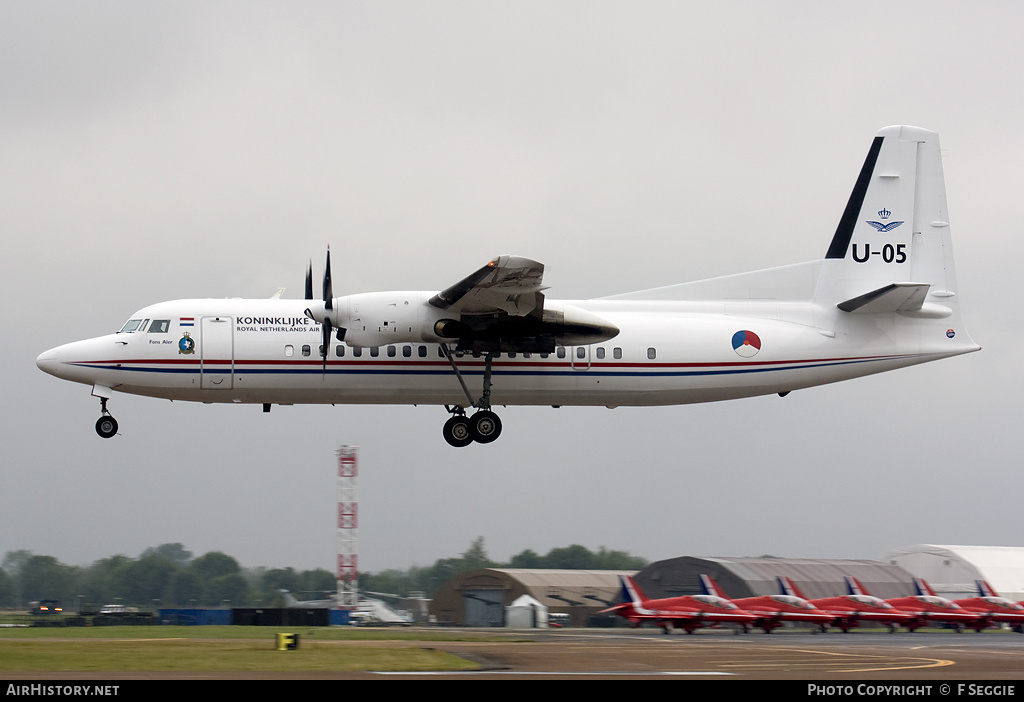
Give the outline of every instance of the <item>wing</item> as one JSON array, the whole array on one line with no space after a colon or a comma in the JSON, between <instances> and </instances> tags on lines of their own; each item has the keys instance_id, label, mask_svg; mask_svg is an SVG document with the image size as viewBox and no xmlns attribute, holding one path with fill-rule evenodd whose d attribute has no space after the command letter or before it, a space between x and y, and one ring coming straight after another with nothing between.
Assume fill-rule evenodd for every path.
<instances>
[{"instance_id":1,"label":"wing","mask_svg":"<svg viewBox=\"0 0 1024 702\"><path fill-rule=\"evenodd\" d=\"M543 279L544 265L524 257L505 255L496 258L467 277L430 298L429 304L450 314L453 319L441 321L435 329L440 336L459 340L457 350L475 352L529 352L552 353L557 345L589 344L609 339L618 333L617 327L590 313L563 305L545 306Z\"/></svg>"},{"instance_id":2,"label":"wing","mask_svg":"<svg viewBox=\"0 0 1024 702\"><path fill-rule=\"evenodd\" d=\"M496 258L467 277L431 298L429 302L435 307L466 315L501 314L518 317L537 314L543 309L542 282L544 265L523 257L504 255Z\"/></svg>"}]
</instances>

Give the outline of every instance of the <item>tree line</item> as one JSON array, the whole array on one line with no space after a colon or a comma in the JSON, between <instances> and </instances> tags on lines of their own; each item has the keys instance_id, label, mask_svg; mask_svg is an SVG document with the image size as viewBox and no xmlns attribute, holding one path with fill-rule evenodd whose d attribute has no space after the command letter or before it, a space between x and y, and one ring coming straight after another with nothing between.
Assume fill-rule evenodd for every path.
<instances>
[{"instance_id":1,"label":"tree line","mask_svg":"<svg viewBox=\"0 0 1024 702\"><path fill-rule=\"evenodd\" d=\"M20 609L37 600L57 599L68 609L77 610L113 604L151 608L186 607L282 607L281 589L290 591L299 599L320 599L337 588L334 574L324 569L297 571L292 568L244 568L232 557L216 550L196 557L179 542L146 549L136 558L116 554L85 566L65 565L53 557L20 550L7 552L0 566L0 607ZM363 591L407 596L416 593L430 598L441 585L462 572L488 567L607 570L640 570L648 561L621 551L610 551L602 547L596 553L580 545L556 548L541 556L528 548L504 563L490 560L482 537L477 537L466 551L456 557L440 559L429 566L359 574L359 588Z\"/></svg>"}]
</instances>

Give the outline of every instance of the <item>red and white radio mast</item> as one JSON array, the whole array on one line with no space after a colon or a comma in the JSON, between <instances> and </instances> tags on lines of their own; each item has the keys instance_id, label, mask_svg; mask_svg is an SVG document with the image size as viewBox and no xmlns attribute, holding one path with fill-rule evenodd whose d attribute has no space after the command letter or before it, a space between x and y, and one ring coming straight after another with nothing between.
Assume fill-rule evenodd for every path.
<instances>
[{"instance_id":1,"label":"red and white radio mast","mask_svg":"<svg viewBox=\"0 0 1024 702\"><path fill-rule=\"evenodd\" d=\"M337 450L338 464L338 521L337 544L337 600L339 608L355 608L358 603L357 532L357 482L358 468L356 447L342 446Z\"/></svg>"}]
</instances>

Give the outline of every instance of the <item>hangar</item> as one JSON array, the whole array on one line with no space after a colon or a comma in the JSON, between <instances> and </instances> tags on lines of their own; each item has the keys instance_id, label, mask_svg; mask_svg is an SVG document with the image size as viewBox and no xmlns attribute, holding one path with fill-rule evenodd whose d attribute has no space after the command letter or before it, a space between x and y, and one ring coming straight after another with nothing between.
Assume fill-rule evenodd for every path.
<instances>
[{"instance_id":1,"label":"hangar","mask_svg":"<svg viewBox=\"0 0 1024 702\"><path fill-rule=\"evenodd\" d=\"M973 546L920 544L891 550L882 558L885 562L902 567L914 575L925 579L939 595L951 599L971 597L977 595L975 580L986 580L999 595L1015 601L1024 600L1024 547Z\"/></svg>"},{"instance_id":2,"label":"hangar","mask_svg":"<svg viewBox=\"0 0 1024 702\"><path fill-rule=\"evenodd\" d=\"M460 573L436 591L430 605L430 614L442 625L483 627L492 626L506 626L506 608L523 595L529 595L550 613L568 615L571 626L594 625L594 616L601 610L616 602L620 589L619 575L634 575L634 571L515 569L488 568ZM610 623L615 619L604 614L604 619Z\"/></svg>"},{"instance_id":3,"label":"hangar","mask_svg":"<svg viewBox=\"0 0 1024 702\"><path fill-rule=\"evenodd\" d=\"M713 578L729 598L779 594L778 576L786 576L810 599L841 595L847 592L844 576L852 576L858 579L870 594L885 599L913 594L912 575L898 565L870 560L813 559L790 559L766 557L720 558L712 557L678 557L652 563L643 568L635 577L636 582L649 598L659 598L701 594L700 574L705 574Z\"/></svg>"}]
</instances>

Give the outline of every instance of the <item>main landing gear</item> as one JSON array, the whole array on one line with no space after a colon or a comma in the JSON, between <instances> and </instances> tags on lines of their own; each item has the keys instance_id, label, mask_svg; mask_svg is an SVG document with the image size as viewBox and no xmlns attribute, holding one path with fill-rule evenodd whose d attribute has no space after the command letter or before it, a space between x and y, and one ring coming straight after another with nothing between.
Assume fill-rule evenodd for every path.
<instances>
[{"instance_id":1,"label":"main landing gear","mask_svg":"<svg viewBox=\"0 0 1024 702\"><path fill-rule=\"evenodd\" d=\"M489 443L497 439L501 432L502 425L498 416L490 410L490 395L493 352L485 353L485 368L483 382L483 394L479 400L474 401L449 349L446 344L441 344L441 348L449 362L465 393L470 405L479 411L468 417L463 406L450 407L446 405L446 410L453 415L444 424L443 435L448 444L457 447L467 446L474 441L480 443Z\"/></svg>"},{"instance_id":2,"label":"main landing gear","mask_svg":"<svg viewBox=\"0 0 1024 702\"><path fill-rule=\"evenodd\" d=\"M107 398L101 396L100 400L101 404L101 416L97 421L95 425L95 429L98 435L103 438L112 438L117 432L118 428L118 424L112 415L110 415L106 407Z\"/></svg>"}]
</instances>

